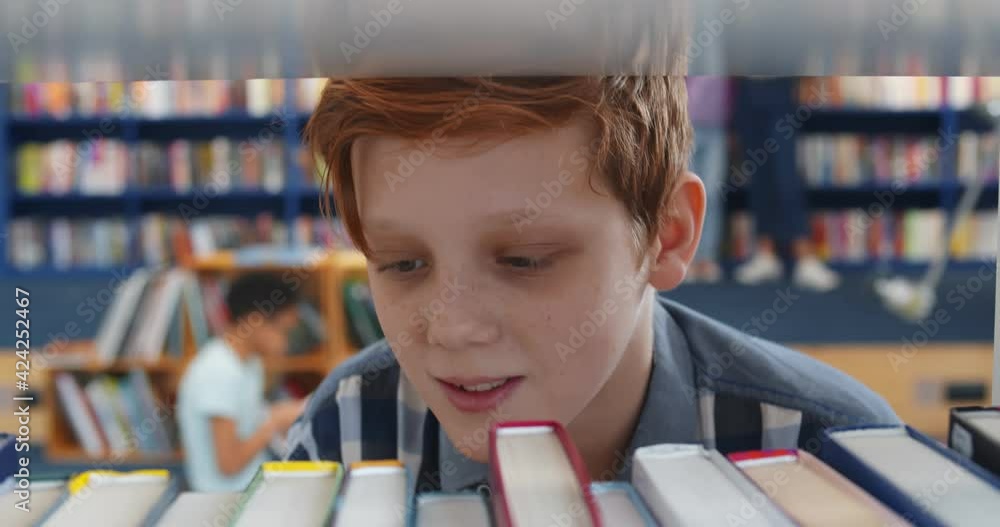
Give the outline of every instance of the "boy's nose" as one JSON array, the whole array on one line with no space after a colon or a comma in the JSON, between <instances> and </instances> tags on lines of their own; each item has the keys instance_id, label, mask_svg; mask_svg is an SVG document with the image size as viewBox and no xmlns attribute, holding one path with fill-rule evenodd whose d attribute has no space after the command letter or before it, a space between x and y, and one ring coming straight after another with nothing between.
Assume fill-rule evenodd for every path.
<instances>
[{"instance_id":1,"label":"boy's nose","mask_svg":"<svg viewBox=\"0 0 1000 527\"><path fill-rule=\"evenodd\" d=\"M473 346L479 346L491 344L499 338L499 329L496 325L477 318L468 313L459 313L451 312L442 314L429 323L427 331L427 339L429 344L451 350L459 350Z\"/></svg>"}]
</instances>

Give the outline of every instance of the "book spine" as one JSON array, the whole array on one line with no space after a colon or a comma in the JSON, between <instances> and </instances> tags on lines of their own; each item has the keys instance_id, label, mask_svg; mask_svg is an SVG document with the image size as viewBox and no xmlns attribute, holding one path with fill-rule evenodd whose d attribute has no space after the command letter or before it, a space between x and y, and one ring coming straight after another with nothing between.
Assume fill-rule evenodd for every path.
<instances>
[{"instance_id":1,"label":"book spine","mask_svg":"<svg viewBox=\"0 0 1000 527\"><path fill-rule=\"evenodd\" d=\"M985 407L970 406L954 408L950 411L948 445L951 449L986 469L995 475L1000 476L1000 445L987 437L965 421L962 414L967 411L983 411L989 409Z\"/></svg>"},{"instance_id":2,"label":"book spine","mask_svg":"<svg viewBox=\"0 0 1000 527\"><path fill-rule=\"evenodd\" d=\"M908 521L917 525L932 527L948 527L916 503L901 489L895 486L869 465L840 445L835 438L835 433L845 431L863 429L896 428L893 424L886 426L858 427L836 427L827 429L822 432L823 447L820 452L820 459L880 501Z\"/></svg>"}]
</instances>

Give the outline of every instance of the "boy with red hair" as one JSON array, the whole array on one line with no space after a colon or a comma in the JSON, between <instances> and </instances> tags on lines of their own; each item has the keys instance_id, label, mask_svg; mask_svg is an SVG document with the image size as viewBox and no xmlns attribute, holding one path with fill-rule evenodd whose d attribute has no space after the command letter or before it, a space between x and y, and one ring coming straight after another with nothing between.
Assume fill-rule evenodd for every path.
<instances>
[{"instance_id":1,"label":"boy with red hair","mask_svg":"<svg viewBox=\"0 0 1000 527\"><path fill-rule=\"evenodd\" d=\"M386 338L335 369L317 391L291 434L294 459L330 459L349 463L362 459L396 458L408 465L416 491L487 488L488 430L496 421L547 419L564 423L594 479L628 479L631 455L637 447L664 442L701 443L724 452L762 448L820 448L819 429L835 424L898 423L895 414L879 396L844 374L787 348L737 331L661 296L682 282L698 246L705 208L705 190L697 177L686 170L692 136L683 77L588 77L580 78L419 78L330 80L305 133L309 146L325 161L327 190L353 239L368 258L371 290ZM795 294L777 290L775 303L792 304Z\"/></svg>"}]
</instances>

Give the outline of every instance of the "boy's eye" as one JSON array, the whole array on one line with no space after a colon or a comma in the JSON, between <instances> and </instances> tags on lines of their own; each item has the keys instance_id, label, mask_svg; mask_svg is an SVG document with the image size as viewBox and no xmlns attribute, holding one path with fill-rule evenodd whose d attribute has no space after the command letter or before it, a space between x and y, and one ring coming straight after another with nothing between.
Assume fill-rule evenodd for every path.
<instances>
[{"instance_id":1,"label":"boy's eye","mask_svg":"<svg viewBox=\"0 0 1000 527\"><path fill-rule=\"evenodd\" d=\"M541 259L519 256L500 257L499 259L500 263L518 270L522 270L533 271L543 269L549 264L549 260L545 259Z\"/></svg>"},{"instance_id":2,"label":"boy's eye","mask_svg":"<svg viewBox=\"0 0 1000 527\"><path fill-rule=\"evenodd\" d=\"M398 273L411 273L426 266L426 262L418 259L409 259L407 260L401 260L384 265L379 267L379 271L390 271Z\"/></svg>"}]
</instances>

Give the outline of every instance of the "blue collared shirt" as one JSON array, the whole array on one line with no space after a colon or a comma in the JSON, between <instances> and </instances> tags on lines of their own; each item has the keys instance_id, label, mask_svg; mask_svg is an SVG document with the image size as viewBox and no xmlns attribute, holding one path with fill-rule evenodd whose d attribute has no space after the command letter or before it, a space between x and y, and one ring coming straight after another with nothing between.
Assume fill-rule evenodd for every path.
<instances>
[{"instance_id":1,"label":"blue collared shirt","mask_svg":"<svg viewBox=\"0 0 1000 527\"><path fill-rule=\"evenodd\" d=\"M661 443L698 443L725 453L772 448L803 448L816 455L823 444L819 432L828 426L846 425L899 424L898 417L881 397L845 374L807 356L774 343L748 335L658 295L655 305L653 363L645 400L627 452L618 455L611 476L622 481L630 479L631 459L636 448ZM302 417L289 433L292 460L333 460L348 464L361 460L398 459L407 466L414 492L486 489L487 465L466 458L442 429L404 375L385 341L375 344L336 368L320 385Z\"/></svg>"}]
</instances>

